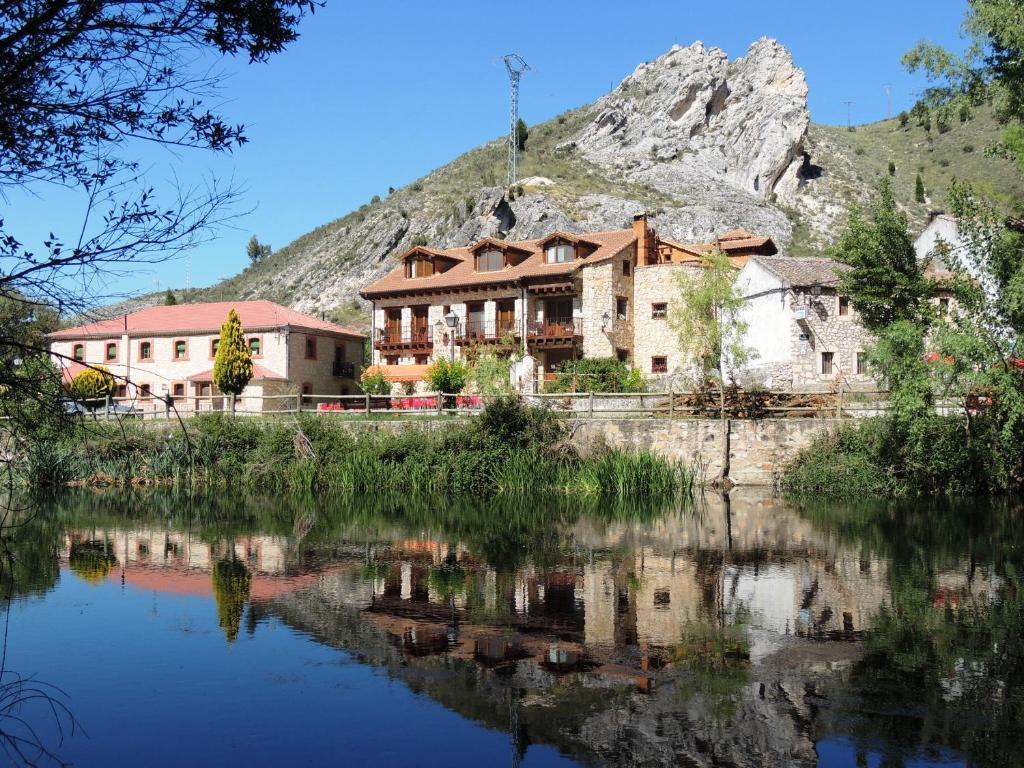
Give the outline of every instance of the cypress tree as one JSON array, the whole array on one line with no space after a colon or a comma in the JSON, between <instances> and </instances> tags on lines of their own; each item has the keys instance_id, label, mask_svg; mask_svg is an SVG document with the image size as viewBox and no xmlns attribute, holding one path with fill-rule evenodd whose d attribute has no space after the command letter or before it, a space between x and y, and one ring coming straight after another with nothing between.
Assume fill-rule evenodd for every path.
<instances>
[{"instance_id":1,"label":"cypress tree","mask_svg":"<svg viewBox=\"0 0 1024 768\"><path fill-rule=\"evenodd\" d=\"M917 202L922 204L926 202L926 195L925 188L921 174L919 172L916 177L915 186L915 198Z\"/></svg>"},{"instance_id":2,"label":"cypress tree","mask_svg":"<svg viewBox=\"0 0 1024 768\"><path fill-rule=\"evenodd\" d=\"M177 304L177 300L175 294L169 287L165 294L164 300L164 304L168 306L172 306Z\"/></svg>"},{"instance_id":3,"label":"cypress tree","mask_svg":"<svg viewBox=\"0 0 1024 768\"><path fill-rule=\"evenodd\" d=\"M213 382L222 393L237 395L241 393L252 377L253 369L250 351L245 341L240 319L235 309L229 311L226 321L221 327L218 347L213 368Z\"/></svg>"}]
</instances>

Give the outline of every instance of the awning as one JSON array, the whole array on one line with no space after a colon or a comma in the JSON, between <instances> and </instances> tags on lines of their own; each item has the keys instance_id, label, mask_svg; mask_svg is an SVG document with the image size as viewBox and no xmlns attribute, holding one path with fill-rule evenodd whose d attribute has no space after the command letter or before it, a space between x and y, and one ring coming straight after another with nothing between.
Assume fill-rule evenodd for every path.
<instances>
[{"instance_id":1,"label":"awning","mask_svg":"<svg viewBox=\"0 0 1024 768\"><path fill-rule=\"evenodd\" d=\"M374 365L367 368L363 375L371 375L375 373L382 373L388 381L397 383L416 382L425 380L426 373L430 366L421 364L408 364L404 365Z\"/></svg>"}]
</instances>

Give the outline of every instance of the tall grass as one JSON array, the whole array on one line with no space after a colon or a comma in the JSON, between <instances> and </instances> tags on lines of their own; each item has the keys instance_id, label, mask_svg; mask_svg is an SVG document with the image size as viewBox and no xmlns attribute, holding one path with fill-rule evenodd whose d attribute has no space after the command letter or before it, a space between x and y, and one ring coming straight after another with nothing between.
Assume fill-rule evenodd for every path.
<instances>
[{"instance_id":1,"label":"tall grass","mask_svg":"<svg viewBox=\"0 0 1024 768\"><path fill-rule=\"evenodd\" d=\"M584 459L564 444L563 425L548 412L505 400L493 405L478 420L454 423L444 429L412 428L369 430L308 415L288 422L262 423L215 414L194 418L185 431L178 428L117 427L99 424L61 441L41 441L33 445L21 462L23 482L31 487L72 483L105 485L158 484L198 487L244 488L258 492L327 493L346 495L434 495L439 494L514 495L542 492L626 498L648 496L663 500L692 490L694 477L685 467L648 453L609 452Z\"/></svg>"}]
</instances>

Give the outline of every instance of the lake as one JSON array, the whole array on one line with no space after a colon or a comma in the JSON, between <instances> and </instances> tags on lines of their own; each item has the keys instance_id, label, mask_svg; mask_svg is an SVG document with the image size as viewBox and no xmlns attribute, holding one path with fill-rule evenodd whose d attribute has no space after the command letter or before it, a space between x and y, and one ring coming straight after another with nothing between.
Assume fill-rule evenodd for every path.
<instances>
[{"instance_id":1,"label":"lake","mask_svg":"<svg viewBox=\"0 0 1024 768\"><path fill-rule=\"evenodd\" d=\"M6 650L0 720L6 757L85 766L277 765L490 766L1000 766L1020 764L1024 732L1024 528L1020 502L791 503L748 491L724 500L714 494L670 510L555 499L506 500L386 499L367 501L250 498L227 492L192 499L172 492L75 492L51 500L20 501L2 574L14 593L6 608Z\"/></svg>"}]
</instances>

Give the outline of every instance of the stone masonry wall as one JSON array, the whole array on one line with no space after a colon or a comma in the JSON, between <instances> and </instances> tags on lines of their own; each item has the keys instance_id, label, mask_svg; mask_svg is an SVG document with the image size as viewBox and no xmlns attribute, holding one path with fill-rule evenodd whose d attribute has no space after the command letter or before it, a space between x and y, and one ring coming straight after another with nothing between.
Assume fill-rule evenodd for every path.
<instances>
[{"instance_id":1,"label":"stone masonry wall","mask_svg":"<svg viewBox=\"0 0 1024 768\"><path fill-rule=\"evenodd\" d=\"M839 298L835 291L826 289L819 295L805 294L789 295L786 308L791 312L794 305L801 304L808 307L808 318L802 322L794 320L791 325L792 390L797 391L833 391L841 385L848 389L871 390L878 385L870 375L858 374L856 366L857 354L863 352L873 341L871 334L864 328L851 304L848 315L839 315ZM833 352L833 370L831 374L822 374L822 352Z\"/></svg>"},{"instance_id":2,"label":"stone masonry wall","mask_svg":"<svg viewBox=\"0 0 1024 768\"><path fill-rule=\"evenodd\" d=\"M634 287L634 364L648 377L652 376L652 358L656 356L666 356L669 374L683 373L687 363L681 354L676 333L671 326L671 315L679 299L678 275L694 273L695 268L686 265L660 264L638 267L635 272ZM665 303L669 306L667 316L663 319L652 319L652 307L653 303Z\"/></svg>"}]
</instances>

